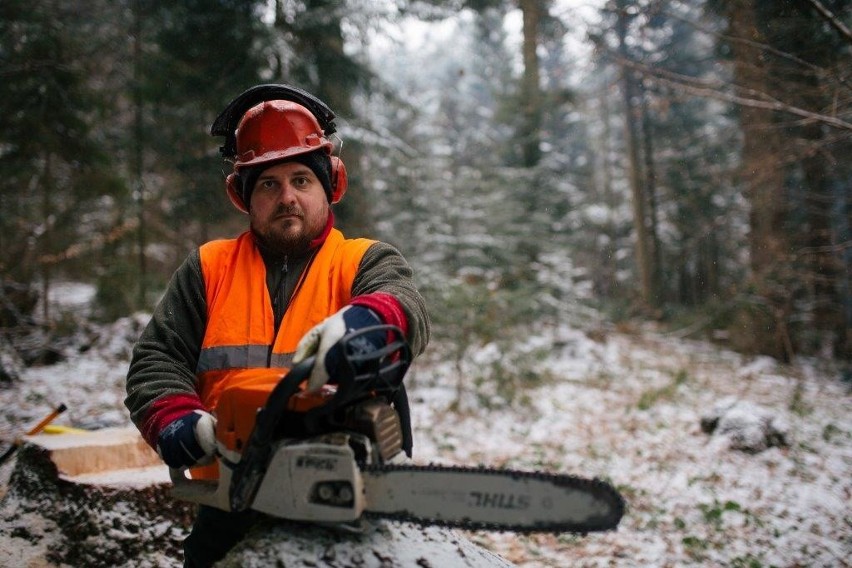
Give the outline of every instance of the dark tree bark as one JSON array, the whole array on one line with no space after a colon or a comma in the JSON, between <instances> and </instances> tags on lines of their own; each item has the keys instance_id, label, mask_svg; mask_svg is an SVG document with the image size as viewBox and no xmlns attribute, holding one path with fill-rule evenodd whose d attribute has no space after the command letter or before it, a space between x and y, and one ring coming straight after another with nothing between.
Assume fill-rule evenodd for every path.
<instances>
[{"instance_id":1,"label":"dark tree bark","mask_svg":"<svg viewBox=\"0 0 852 568\"><path fill-rule=\"evenodd\" d=\"M542 100L540 84L540 70L537 50L539 43L539 29L542 16L547 9L544 0L519 0L519 6L523 14L523 43L522 50L524 69L521 89L523 121L520 133L522 148L522 161L524 167L535 167L541 159L540 143L542 112Z\"/></svg>"},{"instance_id":2,"label":"dark tree bark","mask_svg":"<svg viewBox=\"0 0 852 568\"><path fill-rule=\"evenodd\" d=\"M639 122L641 118L641 110L637 105L638 93L633 71L623 65L621 81L625 110L625 143L628 156L629 177L632 195L632 203L635 237L636 264L639 280L641 301L647 307L653 307L655 299L653 288L653 269L647 218L646 202L641 165L641 143L639 131ZM624 60L629 59L626 41L628 30L627 0L618 0L617 5L618 12L616 21L619 53Z\"/></svg>"}]
</instances>

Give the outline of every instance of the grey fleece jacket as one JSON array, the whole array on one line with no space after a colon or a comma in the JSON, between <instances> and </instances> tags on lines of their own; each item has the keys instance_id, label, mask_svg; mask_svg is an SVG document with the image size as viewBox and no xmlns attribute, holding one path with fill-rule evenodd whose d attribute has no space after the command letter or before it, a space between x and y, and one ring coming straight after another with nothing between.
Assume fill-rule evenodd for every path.
<instances>
[{"instance_id":1,"label":"grey fleece jacket","mask_svg":"<svg viewBox=\"0 0 852 568\"><path fill-rule=\"evenodd\" d=\"M166 395L179 395L196 396L196 368L207 323L207 310L199 250L195 249L175 272L149 323L134 348L126 383L127 396L125 402L133 421L150 442L156 439L157 432L147 431L153 424L146 424L151 405ZM397 249L385 243L377 242L368 248L361 262L352 286L352 297L380 292L392 295L400 303L408 323L407 339L414 355L420 354L428 342L430 334L430 320L422 297L413 283L411 268ZM267 261L267 273L277 275L266 280L273 301L276 295L282 295L285 303L276 310L283 313L301 273L309 263L303 258L290 261L284 273L276 263Z\"/></svg>"}]
</instances>

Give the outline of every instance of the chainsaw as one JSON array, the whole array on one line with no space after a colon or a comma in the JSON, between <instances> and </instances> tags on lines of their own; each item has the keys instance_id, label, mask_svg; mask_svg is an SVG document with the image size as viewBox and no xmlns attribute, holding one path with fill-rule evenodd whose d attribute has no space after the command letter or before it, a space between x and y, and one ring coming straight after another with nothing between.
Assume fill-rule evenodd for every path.
<instances>
[{"instance_id":1,"label":"chainsaw","mask_svg":"<svg viewBox=\"0 0 852 568\"><path fill-rule=\"evenodd\" d=\"M367 516L476 530L502 530L519 532L584 533L616 529L626 505L617 490L605 481L562 474L489 468L415 464L411 462L411 430L403 379L411 360L411 352L398 327L376 326L352 332L341 340L346 363L336 382L311 393L303 389L315 361L312 357L296 365L285 375L274 380L239 382L223 390L216 408L217 427L218 479L190 479L184 470L171 469L174 497L230 511L256 510L278 518L322 524L353 525ZM365 354L361 348L363 335L379 331L388 334L387 346Z\"/></svg>"}]
</instances>

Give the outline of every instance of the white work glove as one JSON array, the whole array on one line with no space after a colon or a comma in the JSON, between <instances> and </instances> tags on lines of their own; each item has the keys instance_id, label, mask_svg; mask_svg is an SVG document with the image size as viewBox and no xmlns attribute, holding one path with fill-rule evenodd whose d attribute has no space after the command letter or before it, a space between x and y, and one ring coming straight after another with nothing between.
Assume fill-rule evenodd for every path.
<instances>
[{"instance_id":1,"label":"white work glove","mask_svg":"<svg viewBox=\"0 0 852 568\"><path fill-rule=\"evenodd\" d=\"M211 463L214 459L216 448L216 441L215 434L216 420L210 413L200 410L195 410L184 415L168 424L158 435L157 451L166 464L173 468L192 467Z\"/></svg>"},{"instance_id":2,"label":"white work glove","mask_svg":"<svg viewBox=\"0 0 852 568\"><path fill-rule=\"evenodd\" d=\"M292 363L296 364L313 355L317 357L308 381L307 390L312 391L320 388L334 376L345 363L345 355L338 341L349 333L367 327L381 324L381 320L370 309L360 306L346 306L315 326L299 341ZM387 332L378 331L359 338L359 344L353 346L362 353L369 353L385 345L387 341Z\"/></svg>"}]
</instances>

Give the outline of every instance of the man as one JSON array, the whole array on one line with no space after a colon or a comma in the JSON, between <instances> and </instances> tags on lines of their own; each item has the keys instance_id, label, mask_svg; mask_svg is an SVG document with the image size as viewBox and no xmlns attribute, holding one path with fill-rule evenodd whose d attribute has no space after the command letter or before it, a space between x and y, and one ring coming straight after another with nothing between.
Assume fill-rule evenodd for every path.
<instances>
[{"instance_id":1,"label":"man","mask_svg":"<svg viewBox=\"0 0 852 568\"><path fill-rule=\"evenodd\" d=\"M128 375L126 405L143 436L171 468L192 467L193 477L215 477L215 405L224 386L236 377L284 375L292 364L313 355L317 358L306 388L319 388L333 376L341 359L337 342L347 332L382 323L395 325L404 332L414 355L421 353L429 338L429 321L423 300L413 284L411 269L397 250L387 244L364 239L346 239L333 225L332 204L340 200L346 189L345 167L332 152L333 114L321 101L303 91L282 85L263 85L247 90L230 104L214 124L213 133L227 136L222 154L234 161L233 172L227 179L227 192L235 207L248 214L250 229L235 239L210 242L193 251L176 272L134 350ZM219 559L245 535L256 517L255 513L229 513L201 505L191 533L184 544L186 566L207 566ZM387 339L384 333L367 335L376 348Z\"/></svg>"}]
</instances>

